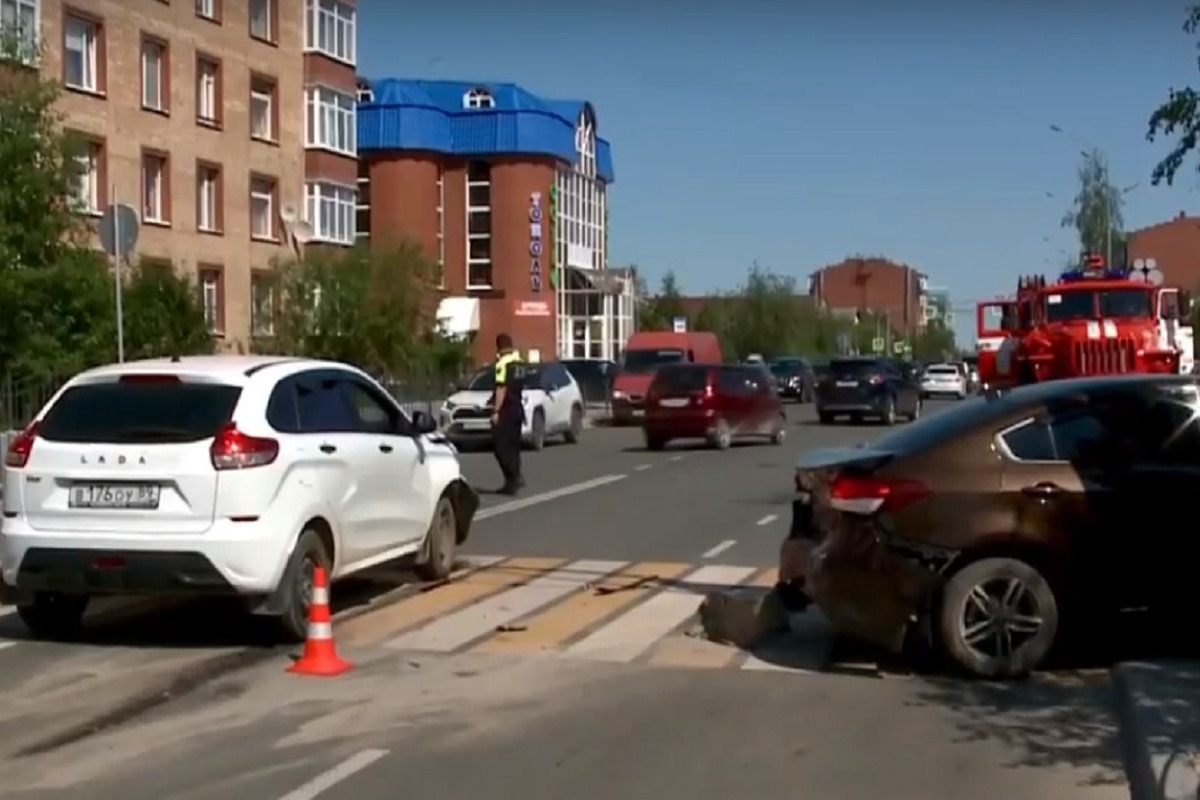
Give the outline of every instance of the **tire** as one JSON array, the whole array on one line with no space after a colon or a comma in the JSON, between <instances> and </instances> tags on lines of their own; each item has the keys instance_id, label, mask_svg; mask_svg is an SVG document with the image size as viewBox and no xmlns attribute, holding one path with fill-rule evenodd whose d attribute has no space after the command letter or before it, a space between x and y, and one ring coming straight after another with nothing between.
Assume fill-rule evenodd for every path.
<instances>
[{"instance_id":1,"label":"tire","mask_svg":"<svg viewBox=\"0 0 1200 800\"><path fill-rule=\"evenodd\" d=\"M786 440L787 426L786 415L781 415L774 424L770 437L771 444L778 446L782 446Z\"/></svg>"},{"instance_id":2,"label":"tire","mask_svg":"<svg viewBox=\"0 0 1200 800\"><path fill-rule=\"evenodd\" d=\"M713 432L710 438L712 446L719 450L728 450L732 443L732 433L727 422L723 419L719 419Z\"/></svg>"},{"instance_id":3,"label":"tire","mask_svg":"<svg viewBox=\"0 0 1200 800\"><path fill-rule=\"evenodd\" d=\"M55 592L36 592L29 603L22 603L17 606L17 614L34 638L54 641L67 641L76 638L81 631L83 619L91 598L87 595L64 594Z\"/></svg>"},{"instance_id":4,"label":"tire","mask_svg":"<svg viewBox=\"0 0 1200 800\"><path fill-rule=\"evenodd\" d=\"M951 577L945 586L937 622L942 645L952 662L972 676L985 679L1012 679L1025 676L1043 663L1055 643L1059 627L1058 601L1049 582L1043 574L1026 562L1010 558L987 558L969 564ZM1019 586L1015 601L1008 605L1009 616L1006 621L1002 616L1004 592L1014 586ZM979 632L978 638L971 632L979 628ZM992 624L992 628L978 626Z\"/></svg>"},{"instance_id":5,"label":"tire","mask_svg":"<svg viewBox=\"0 0 1200 800\"><path fill-rule=\"evenodd\" d=\"M660 451L664 449L667 442L666 439L659 437L646 436L645 441L646 449L650 451Z\"/></svg>"},{"instance_id":6,"label":"tire","mask_svg":"<svg viewBox=\"0 0 1200 800\"><path fill-rule=\"evenodd\" d=\"M895 397L889 397L886 403L881 419L882 425L891 426L895 424L897 420Z\"/></svg>"},{"instance_id":7,"label":"tire","mask_svg":"<svg viewBox=\"0 0 1200 800\"><path fill-rule=\"evenodd\" d=\"M833 424L834 420L834 415L830 413L824 412L820 412L818 415L818 420L821 425L828 425Z\"/></svg>"},{"instance_id":8,"label":"tire","mask_svg":"<svg viewBox=\"0 0 1200 800\"><path fill-rule=\"evenodd\" d=\"M283 599L282 612L276 621L279 635L289 643L303 642L307 637L315 567L320 566L330 573L330 558L322 538L314 529L306 528L300 535L284 573L279 589Z\"/></svg>"},{"instance_id":9,"label":"tire","mask_svg":"<svg viewBox=\"0 0 1200 800\"><path fill-rule=\"evenodd\" d=\"M453 572L457 543L457 522L455 509L449 498L443 494L436 506L427 536L423 558L415 565L414 572L421 581L443 581L448 579Z\"/></svg>"},{"instance_id":10,"label":"tire","mask_svg":"<svg viewBox=\"0 0 1200 800\"><path fill-rule=\"evenodd\" d=\"M919 398L915 402L913 412L907 416L910 422L915 422L920 418L923 408L923 399Z\"/></svg>"},{"instance_id":11,"label":"tire","mask_svg":"<svg viewBox=\"0 0 1200 800\"><path fill-rule=\"evenodd\" d=\"M527 442L528 449L535 451L539 451L543 449L545 444L545 421L544 412L540 408L534 411L531 427L531 432Z\"/></svg>"},{"instance_id":12,"label":"tire","mask_svg":"<svg viewBox=\"0 0 1200 800\"><path fill-rule=\"evenodd\" d=\"M564 436L565 441L570 444L575 444L579 442L583 428L583 409L578 405L574 405L571 410L570 425Z\"/></svg>"}]
</instances>

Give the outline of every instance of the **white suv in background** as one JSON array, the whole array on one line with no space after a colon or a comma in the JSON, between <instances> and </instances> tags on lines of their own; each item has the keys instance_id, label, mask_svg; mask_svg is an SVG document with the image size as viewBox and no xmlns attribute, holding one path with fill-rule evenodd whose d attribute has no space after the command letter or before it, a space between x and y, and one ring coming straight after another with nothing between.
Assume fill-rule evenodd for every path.
<instances>
[{"instance_id":1,"label":"white suv in background","mask_svg":"<svg viewBox=\"0 0 1200 800\"><path fill-rule=\"evenodd\" d=\"M567 443L578 443L582 432L584 419L584 402L581 389L575 379L560 362L525 364L527 378L522 393L524 412L522 438L527 448L540 451L548 436L561 435ZM480 370L444 403L440 411L440 426L445 435L458 446L489 441L492 434L491 417L493 409L491 404L495 388L493 365Z\"/></svg>"},{"instance_id":2,"label":"white suv in background","mask_svg":"<svg viewBox=\"0 0 1200 800\"><path fill-rule=\"evenodd\" d=\"M275 616L290 639L304 638L315 566L325 566L335 579L399 557L414 556L419 575L427 579L447 578L478 506L478 496L464 481L454 448L433 433L433 421L419 414L410 419L378 384L358 369L339 363L266 356L202 356L111 365L83 372L66 383L8 448L5 461L0 547L3 587L32 633L53 639L74 633L93 594L233 595L246 597L253 612Z\"/></svg>"},{"instance_id":3,"label":"white suv in background","mask_svg":"<svg viewBox=\"0 0 1200 800\"><path fill-rule=\"evenodd\" d=\"M923 399L943 395L949 395L954 396L961 400L966 398L969 390L968 381L965 369L955 364L944 363L931 365L925 368L920 380L920 391Z\"/></svg>"}]
</instances>

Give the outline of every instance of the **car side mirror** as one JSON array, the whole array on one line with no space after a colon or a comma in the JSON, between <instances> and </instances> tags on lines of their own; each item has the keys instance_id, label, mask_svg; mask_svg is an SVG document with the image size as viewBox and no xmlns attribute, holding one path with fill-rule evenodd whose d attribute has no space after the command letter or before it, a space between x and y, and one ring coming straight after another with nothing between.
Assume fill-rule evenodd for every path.
<instances>
[{"instance_id":1,"label":"car side mirror","mask_svg":"<svg viewBox=\"0 0 1200 800\"><path fill-rule=\"evenodd\" d=\"M415 411L412 416L412 421L413 427L417 433L422 434L434 433L437 429L437 424L433 417L425 412L421 411Z\"/></svg>"}]
</instances>

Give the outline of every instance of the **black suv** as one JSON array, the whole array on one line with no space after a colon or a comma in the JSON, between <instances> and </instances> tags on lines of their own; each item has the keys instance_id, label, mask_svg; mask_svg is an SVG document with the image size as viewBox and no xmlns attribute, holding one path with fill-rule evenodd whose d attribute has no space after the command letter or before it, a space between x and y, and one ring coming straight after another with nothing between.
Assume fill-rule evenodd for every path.
<instances>
[{"instance_id":1,"label":"black suv","mask_svg":"<svg viewBox=\"0 0 1200 800\"><path fill-rule=\"evenodd\" d=\"M900 416L914 421L919 417L922 405L917 370L910 364L883 357L847 357L830 360L827 372L817 384L815 401L819 419L822 424L831 424L837 416L848 416L851 422L859 423L866 417L876 418L888 425L894 424Z\"/></svg>"}]
</instances>

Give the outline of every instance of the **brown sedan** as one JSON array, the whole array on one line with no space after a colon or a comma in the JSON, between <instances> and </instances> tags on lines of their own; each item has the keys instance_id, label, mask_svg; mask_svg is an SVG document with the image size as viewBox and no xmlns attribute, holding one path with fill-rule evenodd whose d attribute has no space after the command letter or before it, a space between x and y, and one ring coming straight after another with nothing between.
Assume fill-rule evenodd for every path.
<instances>
[{"instance_id":1,"label":"brown sedan","mask_svg":"<svg viewBox=\"0 0 1200 800\"><path fill-rule=\"evenodd\" d=\"M1070 622L1129 609L1193 608L1200 530L1189 515L1200 501L1200 381L1190 376L1125 376L1050 382L977 398L887 435L870 446L811 451L796 466L792 528L782 550L780 576L784 600L797 610L814 601L837 631L900 651L913 641L931 645L968 673L987 678L1017 678L1042 664Z\"/></svg>"}]
</instances>

